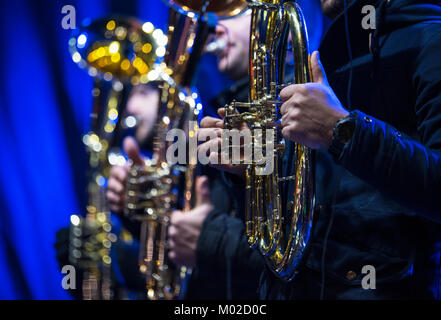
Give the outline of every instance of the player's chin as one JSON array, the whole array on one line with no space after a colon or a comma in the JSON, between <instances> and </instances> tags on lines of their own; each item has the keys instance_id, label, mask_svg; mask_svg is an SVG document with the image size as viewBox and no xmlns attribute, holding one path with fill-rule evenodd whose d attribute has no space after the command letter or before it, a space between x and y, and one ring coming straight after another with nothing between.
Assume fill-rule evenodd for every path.
<instances>
[{"instance_id":1,"label":"player's chin","mask_svg":"<svg viewBox=\"0 0 441 320\"><path fill-rule=\"evenodd\" d=\"M220 57L218 61L218 69L221 73L225 73L227 71L228 65L228 61L227 56L222 56L224 57Z\"/></svg>"}]
</instances>

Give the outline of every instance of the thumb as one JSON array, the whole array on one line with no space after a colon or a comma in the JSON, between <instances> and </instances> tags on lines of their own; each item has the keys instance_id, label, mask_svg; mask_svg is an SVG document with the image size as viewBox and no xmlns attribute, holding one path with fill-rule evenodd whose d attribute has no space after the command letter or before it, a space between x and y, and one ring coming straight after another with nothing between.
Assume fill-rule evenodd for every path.
<instances>
[{"instance_id":1,"label":"thumb","mask_svg":"<svg viewBox=\"0 0 441 320\"><path fill-rule=\"evenodd\" d=\"M225 117L226 112L225 108L219 108L217 112L220 117L223 118Z\"/></svg>"},{"instance_id":2,"label":"thumb","mask_svg":"<svg viewBox=\"0 0 441 320\"><path fill-rule=\"evenodd\" d=\"M328 84L328 83L325 71L323 66L320 60L319 53L318 51L314 51L311 58L311 62L312 80L313 82L318 83Z\"/></svg>"},{"instance_id":3,"label":"thumb","mask_svg":"<svg viewBox=\"0 0 441 320\"><path fill-rule=\"evenodd\" d=\"M196 207L205 204L210 204L211 202L211 193L209 187L209 181L207 176L198 176L200 177L196 177L195 185L196 201Z\"/></svg>"},{"instance_id":4,"label":"thumb","mask_svg":"<svg viewBox=\"0 0 441 320\"><path fill-rule=\"evenodd\" d=\"M144 161L140 154L140 151L138 145L136 141L133 137L126 137L123 142L123 148L127 155L132 161L135 165L143 165Z\"/></svg>"},{"instance_id":5,"label":"thumb","mask_svg":"<svg viewBox=\"0 0 441 320\"><path fill-rule=\"evenodd\" d=\"M223 108L219 108L217 112L220 117L223 118L226 116L226 109L225 107ZM235 108L234 111L235 114L239 114L239 110L238 112L237 108Z\"/></svg>"}]
</instances>

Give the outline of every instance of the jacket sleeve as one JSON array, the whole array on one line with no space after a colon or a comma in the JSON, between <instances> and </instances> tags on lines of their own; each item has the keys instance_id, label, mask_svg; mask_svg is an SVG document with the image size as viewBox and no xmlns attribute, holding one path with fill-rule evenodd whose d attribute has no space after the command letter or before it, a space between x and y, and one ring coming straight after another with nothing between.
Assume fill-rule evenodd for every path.
<instances>
[{"instance_id":1,"label":"jacket sleeve","mask_svg":"<svg viewBox=\"0 0 441 320\"><path fill-rule=\"evenodd\" d=\"M225 287L226 299L254 299L258 298L257 291L259 278L264 266L263 259L258 251L250 248L246 239L244 223L240 219L232 217L225 213L213 211L205 221L198 241L197 252L197 265L201 274L214 275L215 279L219 286Z\"/></svg>"},{"instance_id":2,"label":"jacket sleeve","mask_svg":"<svg viewBox=\"0 0 441 320\"><path fill-rule=\"evenodd\" d=\"M413 72L412 82L416 95L415 111L419 142L394 128L390 125L367 115L357 110L352 112L356 124L354 134L351 140L344 148L337 161L352 173L369 183L388 196L412 210L436 222L441 223L441 208L440 204L441 188L441 47L441 32L422 48L416 57Z\"/></svg>"}]
</instances>

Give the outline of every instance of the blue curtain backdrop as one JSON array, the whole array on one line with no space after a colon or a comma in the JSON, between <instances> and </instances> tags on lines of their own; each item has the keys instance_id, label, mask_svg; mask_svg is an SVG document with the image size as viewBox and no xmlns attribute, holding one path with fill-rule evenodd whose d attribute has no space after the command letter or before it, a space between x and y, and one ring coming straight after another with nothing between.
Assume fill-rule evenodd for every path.
<instances>
[{"instance_id":1,"label":"blue curtain backdrop","mask_svg":"<svg viewBox=\"0 0 441 320\"><path fill-rule=\"evenodd\" d=\"M69 299L70 297L61 287L62 274L58 268L54 246L56 230L67 226L70 214L84 212L85 202L85 183L86 157L80 135L88 129L91 100L92 79L73 63L67 48L70 31L61 28L62 15L61 10L64 5L72 5L76 8L77 24L87 17L94 19L113 13L121 13L135 16L165 30L168 19L168 8L159 0L51 0L18 0L10 1L0 0L0 29L1 33L0 66L0 135L2 142L2 150L0 154L0 299ZM205 103L228 84L228 80L217 74L214 57L205 57L199 72L198 86ZM317 48L322 32L323 20L319 12L319 0L302 2L310 28L310 38L313 48Z\"/></svg>"}]
</instances>

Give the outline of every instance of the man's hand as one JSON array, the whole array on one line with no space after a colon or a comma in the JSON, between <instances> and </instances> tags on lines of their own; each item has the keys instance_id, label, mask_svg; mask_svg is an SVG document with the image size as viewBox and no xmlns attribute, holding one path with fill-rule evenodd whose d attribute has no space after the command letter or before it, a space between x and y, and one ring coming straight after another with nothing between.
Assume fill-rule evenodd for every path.
<instances>
[{"instance_id":1,"label":"man's hand","mask_svg":"<svg viewBox=\"0 0 441 320\"><path fill-rule=\"evenodd\" d=\"M125 192L127 176L129 168L129 164L123 166L112 166L108 182L106 196L109 202L110 209L114 212L118 213L123 211L124 207L125 197ZM124 150L133 164L139 165L143 165L144 162L140 154L139 148L135 140L131 137L126 137L123 143Z\"/></svg>"},{"instance_id":2,"label":"man's hand","mask_svg":"<svg viewBox=\"0 0 441 320\"><path fill-rule=\"evenodd\" d=\"M224 127L224 121L220 119L212 117L207 116L202 119L200 125L201 128L198 131L198 135L205 135L210 136L210 133L218 137L215 139L211 139L203 143L198 146L198 153L206 153L210 150L216 149L217 153L212 151L209 155L209 165L214 168L234 174L240 177L244 178L245 174L246 165L234 164L231 163L231 158L229 164L222 164L221 159L221 152L220 152L222 141L222 135ZM218 111L219 117L224 118L225 116L225 109L221 107ZM246 126L246 124L242 124L242 126L237 130L240 130Z\"/></svg>"},{"instance_id":3,"label":"man's hand","mask_svg":"<svg viewBox=\"0 0 441 320\"><path fill-rule=\"evenodd\" d=\"M197 177L195 184L196 204L194 209L188 212L174 211L171 217L171 223L168 229L168 235L169 251L168 255L171 261L178 265L192 267L196 265L196 252L197 244L204 220L213 209L213 206L210 199L210 193L207 176Z\"/></svg>"},{"instance_id":4,"label":"man's hand","mask_svg":"<svg viewBox=\"0 0 441 320\"><path fill-rule=\"evenodd\" d=\"M328 149L332 141L333 133L333 129L337 121L345 117L349 114L344 108L328 83L325 72L319 58L318 52L316 51L312 54L311 64L313 83L291 85L283 89L280 93L280 97L284 102L281 108L282 120L282 134L287 139L307 146L314 149L324 148Z\"/></svg>"}]
</instances>

